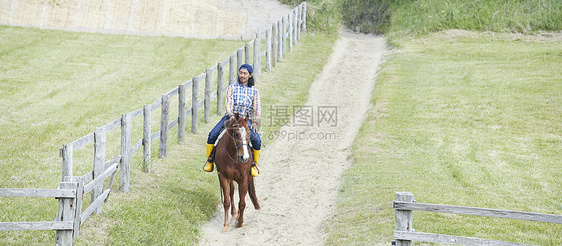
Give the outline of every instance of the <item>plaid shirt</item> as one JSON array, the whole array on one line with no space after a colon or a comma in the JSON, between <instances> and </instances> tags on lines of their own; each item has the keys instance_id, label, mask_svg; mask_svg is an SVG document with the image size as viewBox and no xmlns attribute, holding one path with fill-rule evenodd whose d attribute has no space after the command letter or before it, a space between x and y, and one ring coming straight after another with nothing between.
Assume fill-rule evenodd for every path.
<instances>
[{"instance_id":1,"label":"plaid shirt","mask_svg":"<svg viewBox=\"0 0 562 246\"><path fill-rule=\"evenodd\" d=\"M259 124L261 116L261 109L259 93L258 89L255 86L249 87L238 82L227 87L226 93L225 95L226 99L225 106L226 111L226 115L232 116L237 113L244 117L248 113L251 120L257 124Z\"/></svg>"}]
</instances>

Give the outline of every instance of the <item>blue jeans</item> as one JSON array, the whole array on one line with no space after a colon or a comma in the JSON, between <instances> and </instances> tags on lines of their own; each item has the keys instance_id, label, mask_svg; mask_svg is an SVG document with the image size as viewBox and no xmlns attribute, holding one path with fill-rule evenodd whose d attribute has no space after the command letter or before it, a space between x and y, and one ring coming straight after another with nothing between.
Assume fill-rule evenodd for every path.
<instances>
[{"instance_id":1,"label":"blue jeans","mask_svg":"<svg viewBox=\"0 0 562 246\"><path fill-rule=\"evenodd\" d=\"M226 114L217 124L211 131L209 134L207 142L209 144L214 144L221 132L225 127L224 124L229 118ZM252 130L250 130L250 141L254 150L261 150L261 139L258 133L257 133ZM250 127L252 123L251 119L248 123Z\"/></svg>"}]
</instances>

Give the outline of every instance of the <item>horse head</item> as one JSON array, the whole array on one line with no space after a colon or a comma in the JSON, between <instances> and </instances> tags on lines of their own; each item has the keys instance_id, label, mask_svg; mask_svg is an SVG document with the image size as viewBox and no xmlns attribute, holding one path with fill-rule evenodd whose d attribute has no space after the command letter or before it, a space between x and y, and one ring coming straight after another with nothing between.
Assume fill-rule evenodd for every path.
<instances>
[{"instance_id":1,"label":"horse head","mask_svg":"<svg viewBox=\"0 0 562 246\"><path fill-rule=\"evenodd\" d=\"M250 154L249 148L250 130L248 125L249 117L247 114L245 118L240 117L240 115L236 112L234 119L228 124L228 128L229 134L232 138L234 145L236 149L238 160L239 162L246 163L250 157L249 152Z\"/></svg>"}]
</instances>

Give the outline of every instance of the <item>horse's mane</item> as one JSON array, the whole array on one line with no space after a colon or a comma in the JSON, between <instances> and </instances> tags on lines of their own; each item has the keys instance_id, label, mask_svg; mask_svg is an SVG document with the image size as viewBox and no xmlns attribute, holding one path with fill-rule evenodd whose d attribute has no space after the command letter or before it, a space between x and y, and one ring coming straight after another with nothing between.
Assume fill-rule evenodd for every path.
<instances>
[{"instance_id":1,"label":"horse's mane","mask_svg":"<svg viewBox=\"0 0 562 246\"><path fill-rule=\"evenodd\" d=\"M242 126L247 128L249 127L248 125L249 115L247 114L245 118L241 117L239 113L236 113L234 117L235 120L232 122L228 121L227 126L229 128L231 128L235 126L235 124L237 124L242 125Z\"/></svg>"}]
</instances>

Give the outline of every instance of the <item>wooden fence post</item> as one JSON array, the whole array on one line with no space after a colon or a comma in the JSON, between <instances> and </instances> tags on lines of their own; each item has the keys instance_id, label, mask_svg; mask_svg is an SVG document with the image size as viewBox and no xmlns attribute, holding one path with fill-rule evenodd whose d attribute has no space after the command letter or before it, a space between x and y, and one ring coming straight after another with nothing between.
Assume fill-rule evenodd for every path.
<instances>
[{"instance_id":1,"label":"wooden fence post","mask_svg":"<svg viewBox=\"0 0 562 246\"><path fill-rule=\"evenodd\" d=\"M64 182L65 178L65 177L69 177L73 175L73 163L72 159L73 155L73 145L71 144L63 144L63 148L61 149L62 163L62 180L60 181ZM60 215L62 214L63 210L62 203L59 203L58 217L54 220L56 221L60 221Z\"/></svg>"},{"instance_id":2,"label":"wooden fence post","mask_svg":"<svg viewBox=\"0 0 562 246\"><path fill-rule=\"evenodd\" d=\"M395 231L413 231L412 227L413 215L412 210L395 210ZM410 192L395 192L396 201L410 202L414 202L414 195ZM408 246L412 245L412 240L396 240L396 246Z\"/></svg>"},{"instance_id":3,"label":"wooden fence post","mask_svg":"<svg viewBox=\"0 0 562 246\"><path fill-rule=\"evenodd\" d=\"M293 23L294 21L293 30L293 45L297 46L298 36L298 26L299 16L298 7L297 7L292 11L294 12L293 17Z\"/></svg>"},{"instance_id":4,"label":"wooden fence post","mask_svg":"<svg viewBox=\"0 0 562 246\"><path fill-rule=\"evenodd\" d=\"M302 17L303 11L302 4L303 3L299 4L297 8L298 8L297 13L298 13L297 16L298 16L297 19L297 40L300 40L301 36L302 22Z\"/></svg>"},{"instance_id":5,"label":"wooden fence post","mask_svg":"<svg viewBox=\"0 0 562 246\"><path fill-rule=\"evenodd\" d=\"M160 135L160 141L159 158L165 158L167 155L167 142L168 134L169 112L169 98L167 95L163 95L161 101L162 99L161 110L161 114Z\"/></svg>"},{"instance_id":6,"label":"wooden fence post","mask_svg":"<svg viewBox=\"0 0 562 246\"><path fill-rule=\"evenodd\" d=\"M62 212L59 217L61 221L75 221L75 213L72 212L76 207L75 203L77 199L71 198L59 198L59 202L63 208ZM73 237L74 233L73 230L57 230L56 233L55 245L68 246L73 244ZM76 183L66 182L60 182L60 189L76 189Z\"/></svg>"},{"instance_id":7,"label":"wooden fence post","mask_svg":"<svg viewBox=\"0 0 562 246\"><path fill-rule=\"evenodd\" d=\"M129 114L121 114L121 156L119 177L120 179L119 186L119 190L125 192L129 192L130 168L130 154L131 132L131 118Z\"/></svg>"},{"instance_id":8,"label":"wooden fence post","mask_svg":"<svg viewBox=\"0 0 562 246\"><path fill-rule=\"evenodd\" d=\"M235 72L236 70L235 66L236 64L235 62L236 56L237 55L233 54L230 56L229 69L229 85L230 85L236 82Z\"/></svg>"},{"instance_id":9,"label":"wooden fence post","mask_svg":"<svg viewBox=\"0 0 562 246\"><path fill-rule=\"evenodd\" d=\"M254 50L253 55L254 59L253 60L254 79L255 81L260 74L261 72L261 46L261 37L259 29L258 30L256 33L254 41Z\"/></svg>"},{"instance_id":10,"label":"wooden fence post","mask_svg":"<svg viewBox=\"0 0 562 246\"><path fill-rule=\"evenodd\" d=\"M74 213L73 212L74 222L74 233L73 238L77 238L80 231L80 227L82 223L82 203L84 195L84 181L80 180L79 181L77 177L74 181L73 179L72 182L76 182L76 198L74 201L74 205L75 205L73 209Z\"/></svg>"},{"instance_id":11,"label":"wooden fence post","mask_svg":"<svg viewBox=\"0 0 562 246\"><path fill-rule=\"evenodd\" d=\"M94 136L94 158L93 177L94 179L103 173L105 164L106 148L106 131L104 127L100 127L95 129ZM94 188L91 193L91 204L102 194L103 190L103 184L101 181L99 184L95 184ZM95 209L96 213L98 214L102 213L102 207L100 203L100 206Z\"/></svg>"},{"instance_id":12,"label":"wooden fence post","mask_svg":"<svg viewBox=\"0 0 562 246\"><path fill-rule=\"evenodd\" d=\"M191 80L193 81L192 86L192 123L191 132L195 134L197 131L198 111L198 89L199 77L195 77Z\"/></svg>"},{"instance_id":13,"label":"wooden fence post","mask_svg":"<svg viewBox=\"0 0 562 246\"><path fill-rule=\"evenodd\" d=\"M236 69L238 69L241 65L245 63L244 61L243 63L243 53L245 49L245 47L243 48L241 48L237 50L237 64Z\"/></svg>"},{"instance_id":14,"label":"wooden fence post","mask_svg":"<svg viewBox=\"0 0 562 246\"><path fill-rule=\"evenodd\" d=\"M272 66L275 67L276 67L277 63L277 43L278 37L277 39L278 33L277 29L278 30L277 26L278 26L276 23L272 25L272 29L271 42L272 42L271 53Z\"/></svg>"},{"instance_id":15,"label":"wooden fence post","mask_svg":"<svg viewBox=\"0 0 562 246\"><path fill-rule=\"evenodd\" d=\"M288 51L290 52L292 51L293 41L293 22L294 17L293 12L295 12L291 10L288 15L288 26L287 30L288 34L288 42L287 40L288 46Z\"/></svg>"},{"instance_id":16,"label":"wooden fence post","mask_svg":"<svg viewBox=\"0 0 562 246\"><path fill-rule=\"evenodd\" d=\"M250 60L251 56L250 51L251 53L250 48L250 44L248 43L246 43L244 47L245 60L244 63L247 64L251 64Z\"/></svg>"},{"instance_id":17,"label":"wooden fence post","mask_svg":"<svg viewBox=\"0 0 562 246\"><path fill-rule=\"evenodd\" d=\"M271 67L272 57L271 59L272 43L271 37L272 29L270 28L266 30L266 44L265 63L266 69L267 71L271 71Z\"/></svg>"},{"instance_id":18,"label":"wooden fence post","mask_svg":"<svg viewBox=\"0 0 562 246\"><path fill-rule=\"evenodd\" d=\"M205 72L206 76L205 81L205 87L204 106L204 119L205 123L209 123L210 122L210 118L211 98L211 88L212 70L210 69L206 69Z\"/></svg>"},{"instance_id":19,"label":"wooden fence post","mask_svg":"<svg viewBox=\"0 0 562 246\"><path fill-rule=\"evenodd\" d=\"M277 60L278 62L282 62L283 56L283 51L282 53L283 45L282 39L283 35L283 30L282 19L280 19L277 24L277 47Z\"/></svg>"},{"instance_id":20,"label":"wooden fence post","mask_svg":"<svg viewBox=\"0 0 562 246\"><path fill-rule=\"evenodd\" d=\"M217 115L222 115L222 110L224 102L223 93L223 85L224 69L223 64L219 62L217 65Z\"/></svg>"},{"instance_id":21,"label":"wooden fence post","mask_svg":"<svg viewBox=\"0 0 562 246\"><path fill-rule=\"evenodd\" d=\"M307 6L306 2L303 2L302 4L303 8L302 25L302 32L306 32L306 27L307 11Z\"/></svg>"},{"instance_id":22,"label":"wooden fence post","mask_svg":"<svg viewBox=\"0 0 562 246\"><path fill-rule=\"evenodd\" d=\"M178 101L178 141L180 144L184 143L185 139L185 129L186 115L185 111L186 103L186 88L185 84L181 84L178 88L178 94L179 92Z\"/></svg>"},{"instance_id":23,"label":"wooden fence post","mask_svg":"<svg viewBox=\"0 0 562 246\"><path fill-rule=\"evenodd\" d=\"M71 144L63 144L62 153L62 181L64 181L64 178L73 175L73 145Z\"/></svg>"},{"instance_id":24,"label":"wooden fence post","mask_svg":"<svg viewBox=\"0 0 562 246\"><path fill-rule=\"evenodd\" d=\"M84 187L84 181L79 179L81 178L79 177L66 177L65 182L73 182L76 189L76 195L75 199L73 203L74 205L72 209L72 216L74 220L73 238L74 238L78 237L81 224L82 203L83 199Z\"/></svg>"},{"instance_id":25,"label":"wooden fence post","mask_svg":"<svg viewBox=\"0 0 562 246\"><path fill-rule=\"evenodd\" d=\"M143 172L150 173L150 164L149 164L151 156L151 105L144 105L143 108Z\"/></svg>"},{"instance_id":26,"label":"wooden fence post","mask_svg":"<svg viewBox=\"0 0 562 246\"><path fill-rule=\"evenodd\" d=\"M289 17L285 16L281 18L282 22L282 28L280 29L282 37L282 55L280 56L284 57L286 56L287 48L287 44L286 40L287 34L286 28L287 30L287 23L286 19Z\"/></svg>"}]
</instances>

